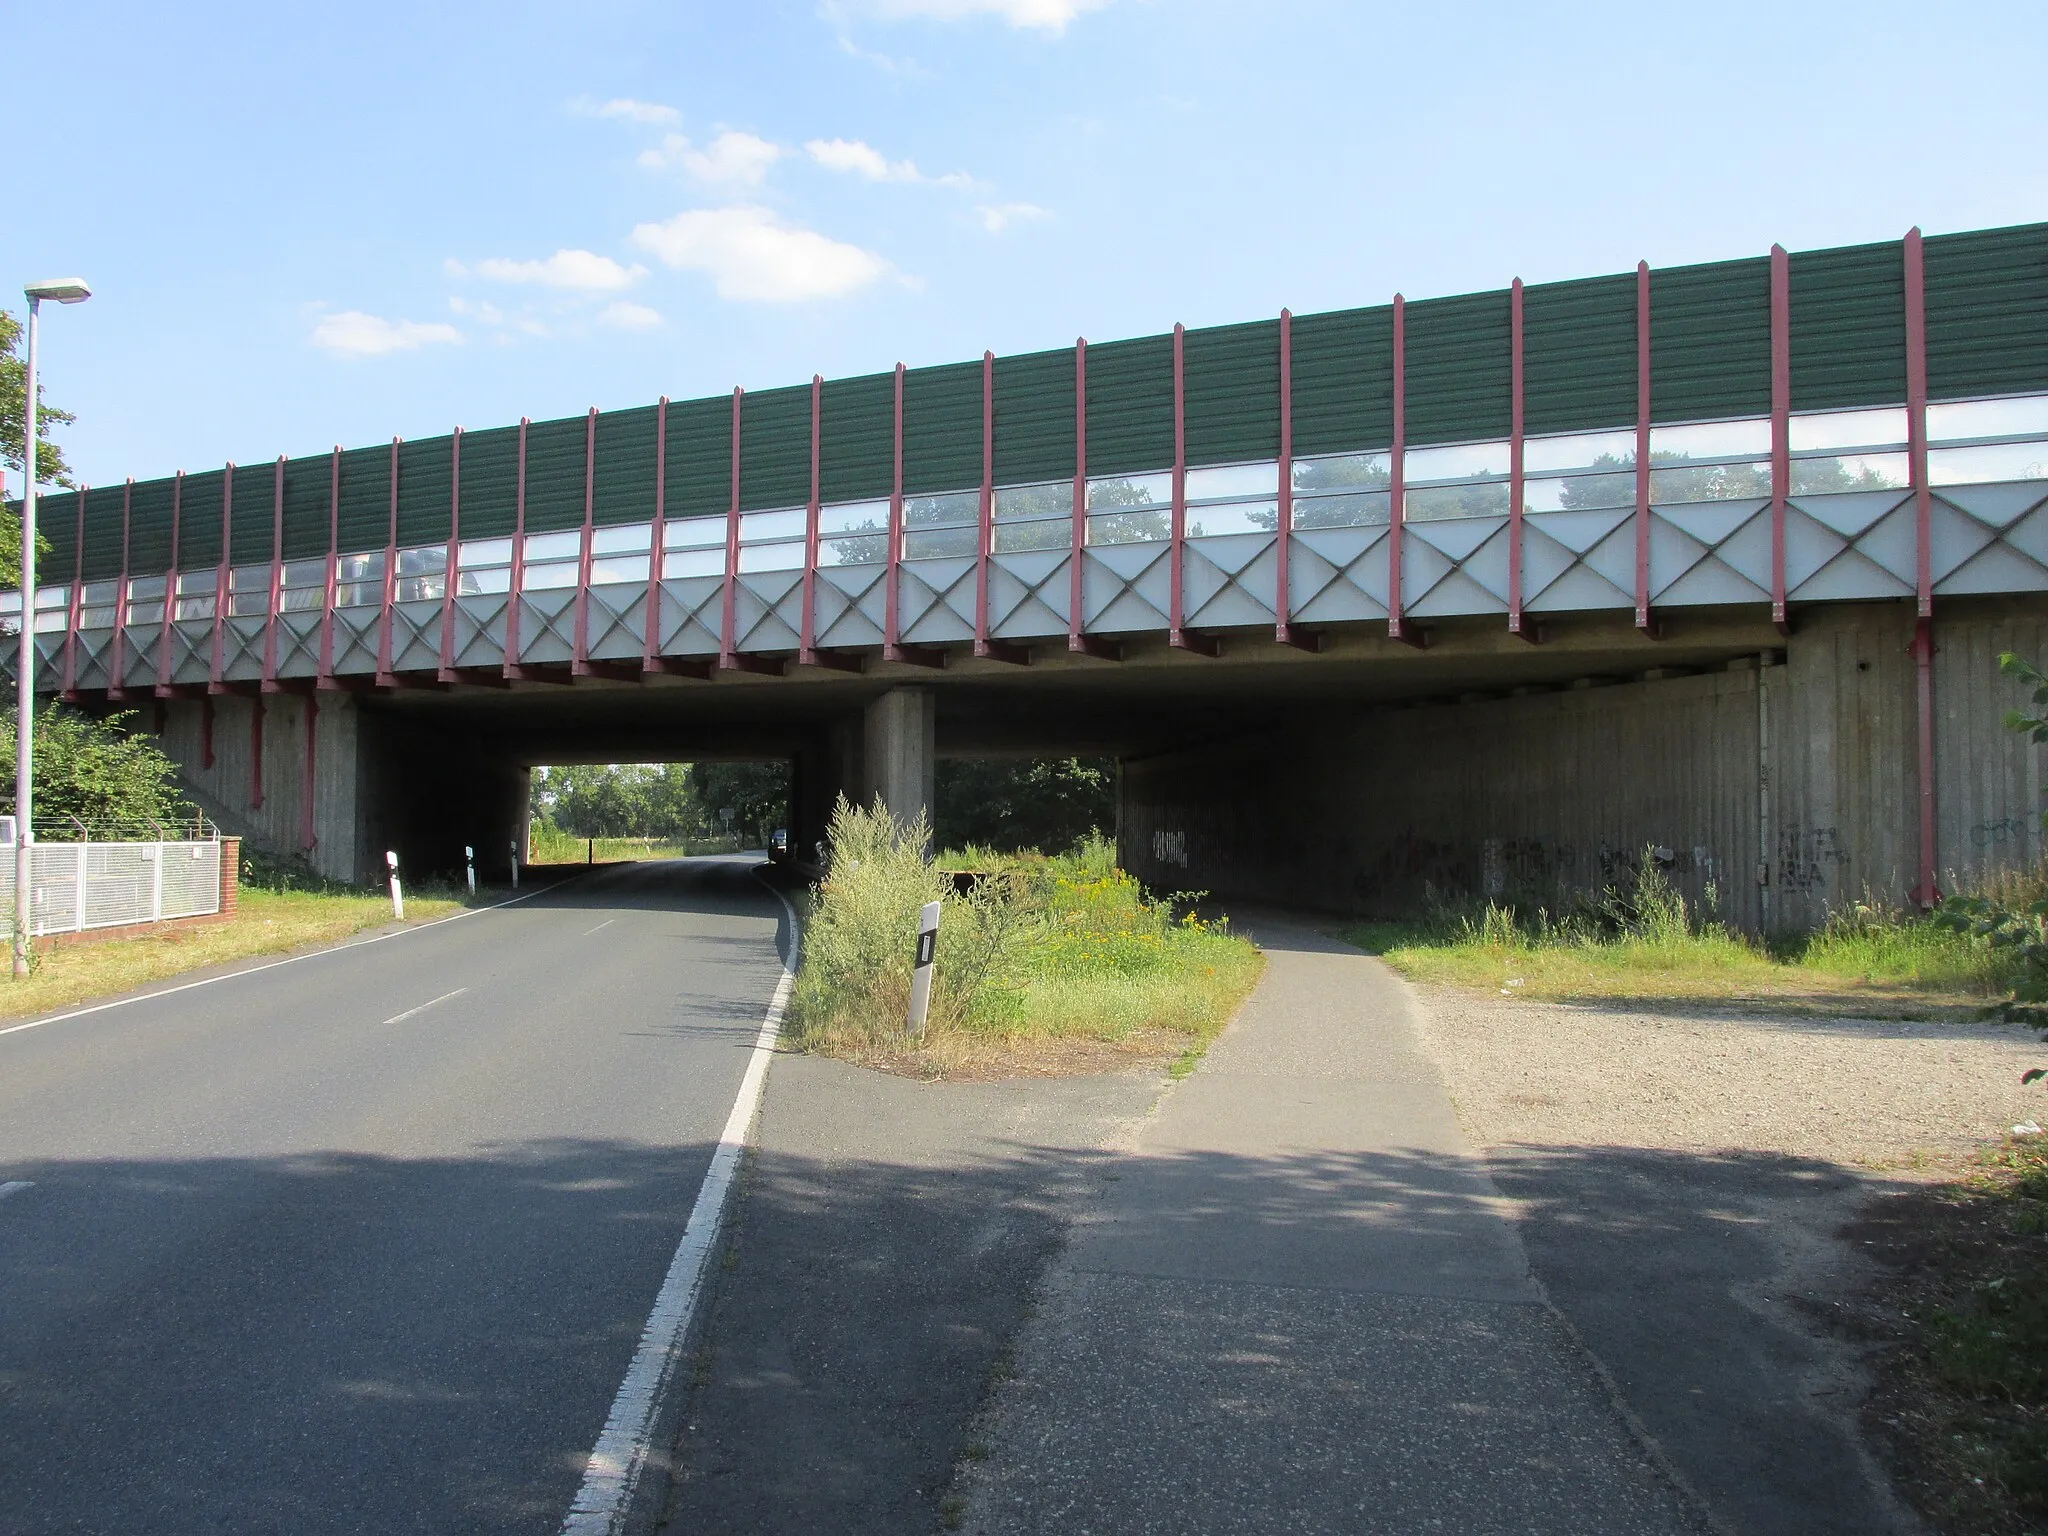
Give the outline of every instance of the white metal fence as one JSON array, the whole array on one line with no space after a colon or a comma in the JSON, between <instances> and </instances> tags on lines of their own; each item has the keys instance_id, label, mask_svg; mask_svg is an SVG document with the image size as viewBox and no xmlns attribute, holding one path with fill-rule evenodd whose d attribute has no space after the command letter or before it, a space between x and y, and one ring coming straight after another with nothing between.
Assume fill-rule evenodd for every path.
<instances>
[{"instance_id":1,"label":"white metal fence","mask_svg":"<svg viewBox=\"0 0 2048 1536\"><path fill-rule=\"evenodd\" d=\"M37 936L211 914L220 911L220 841L37 843L32 850L32 927ZM17 849L0 847L0 931L12 930Z\"/></svg>"}]
</instances>

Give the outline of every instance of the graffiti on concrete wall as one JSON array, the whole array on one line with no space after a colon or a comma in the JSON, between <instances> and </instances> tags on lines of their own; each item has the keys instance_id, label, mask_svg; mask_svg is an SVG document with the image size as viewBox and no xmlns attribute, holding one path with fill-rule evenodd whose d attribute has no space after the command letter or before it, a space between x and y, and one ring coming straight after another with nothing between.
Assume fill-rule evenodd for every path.
<instances>
[{"instance_id":1,"label":"graffiti on concrete wall","mask_svg":"<svg viewBox=\"0 0 2048 1536\"><path fill-rule=\"evenodd\" d=\"M2031 818L2006 816L2002 818L1980 822L1968 829L1971 848L1978 850L2008 850L2019 852L2030 846L2034 839L2035 826Z\"/></svg>"},{"instance_id":2,"label":"graffiti on concrete wall","mask_svg":"<svg viewBox=\"0 0 2048 1536\"><path fill-rule=\"evenodd\" d=\"M1182 830L1154 829L1151 839L1151 849L1154 862L1160 865L1171 865L1185 869L1188 864L1186 833Z\"/></svg>"},{"instance_id":3,"label":"graffiti on concrete wall","mask_svg":"<svg viewBox=\"0 0 2048 1536\"><path fill-rule=\"evenodd\" d=\"M1724 879L1724 861L1706 845L1683 846L1650 842L1584 844L1541 837L1485 838L1474 848L1410 835L1381 844L1355 872L1353 884L1358 898L1368 906L1445 898L1469 898L1565 910L1581 899L1597 898L1610 889L1631 886L1646 863L1701 893Z\"/></svg>"},{"instance_id":4,"label":"graffiti on concrete wall","mask_svg":"<svg viewBox=\"0 0 2048 1536\"><path fill-rule=\"evenodd\" d=\"M1779 829L1777 840L1776 883L1782 889L1807 893L1825 889L1833 885L1836 877L1832 871L1847 863L1835 826L1809 828L1790 823Z\"/></svg>"}]
</instances>

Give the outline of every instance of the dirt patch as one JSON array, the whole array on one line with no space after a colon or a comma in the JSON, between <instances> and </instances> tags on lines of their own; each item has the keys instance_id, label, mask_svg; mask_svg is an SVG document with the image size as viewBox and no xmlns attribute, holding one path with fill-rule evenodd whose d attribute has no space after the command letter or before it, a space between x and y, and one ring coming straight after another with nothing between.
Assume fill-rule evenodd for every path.
<instances>
[{"instance_id":1,"label":"dirt patch","mask_svg":"<svg viewBox=\"0 0 2048 1536\"><path fill-rule=\"evenodd\" d=\"M1034 1078L1086 1077L1148 1067L1163 1067L1181 1057L1193 1043L1194 1038L1174 1030L1137 1030L1115 1041L1078 1037L1017 1037L985 1042L954 1034L923 1048L901 1044L864 1050L836 1049L830 1053L855 1065L916 1081L982 1083Z\"/></svg>"}]
</instances>

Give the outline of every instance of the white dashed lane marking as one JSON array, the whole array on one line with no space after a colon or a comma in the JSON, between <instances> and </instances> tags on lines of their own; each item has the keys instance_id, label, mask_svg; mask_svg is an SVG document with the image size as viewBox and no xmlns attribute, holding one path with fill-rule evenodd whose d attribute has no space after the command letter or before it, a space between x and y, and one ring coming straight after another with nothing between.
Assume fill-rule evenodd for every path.
<instances>
[{"instance_id":1,"label":"white dashed lane marking","mask_svg":"<svg viewBox=\"0 0 2048 1536\"><path fill-rule=\"evenodd\" d=\"M397 1023L411 1018L439 1004L466 992L468 988L458 988L391 1017L382 1022L388 1025Z\"/></svg>"}]
</instances>

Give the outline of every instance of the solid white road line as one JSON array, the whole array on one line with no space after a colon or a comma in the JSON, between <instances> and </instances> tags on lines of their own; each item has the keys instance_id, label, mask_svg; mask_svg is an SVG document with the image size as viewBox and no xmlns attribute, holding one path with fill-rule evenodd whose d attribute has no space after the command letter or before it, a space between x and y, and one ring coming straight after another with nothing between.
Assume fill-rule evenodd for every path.
<instances>
[{"instance_id":1,"label":"solid white road line","mask_svg":"<svg viewBox=\"0 0 2048 1536\"><path fill-rule=\"evenodd\" d=\"M796 954L797 917L787 898L776 892L790 918L791 946L730 1113L642 1337L587 1465L582 1484L561 1528L562 1536L614 1536L627 1512L644 1463L656 1413L692 1318L710 1256L716 1245L734 1173L749 1134L792 985Z\"/></svg>"},{"instance_id":2,"label":"solid white road line","mask_svg":"<svg viewBox=\"0 0 2048 1536\"><path fill-rule=\"evenodd\" d=\"M468 988L457 988L452 991L409 1009L383 1021L386 1025L398 1023L413 1017L440 1003L465 993Z\"/></svg>"},{"instance_id":3,"label":"solid white road line","mask_svg":"<svg viewBox=\"0 0 2048 1536\"><path fill-rule=\"evenodd\" d=\"M442 918L361 939L348 940L341 944L154 991L129 996L67 1012L0 1028L1 1036L63 1022L221 982L230 981L294 963L319 958L419 932L529 900L586 876L575 876L551 886L544 887L483 907L473 908Z\"/></svg>"},{"instance_id":4,"label":"solid white road line","mask_svg":"<svg viewBox=\"0 0 2048 1536\"><path fill-rule=\"evenodd\" d=\"M8 1181L0 1183L0 1200L33 1187L33 1181Z\"/></svg>"},{"instance_id":5,"label":"solid white road line","mask_svg":"<svg viewBox=\"0 0 2048 1536\"><path fill-rule=\"evenodd\" d=\"M607 919L585 933L584 936L590 936L600 931L604 928L610 926L616 919Z\"/></svg>"}]
</instances>

